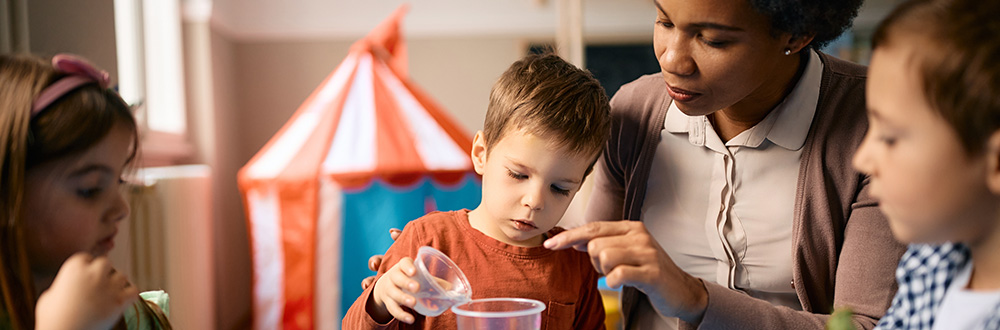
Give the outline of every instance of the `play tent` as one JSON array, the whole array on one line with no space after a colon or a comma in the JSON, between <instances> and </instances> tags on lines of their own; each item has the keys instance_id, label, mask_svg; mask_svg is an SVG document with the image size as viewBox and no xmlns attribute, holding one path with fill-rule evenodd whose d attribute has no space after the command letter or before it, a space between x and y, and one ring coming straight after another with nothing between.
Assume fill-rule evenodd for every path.
<instances>
[{"instance_id":1,"label":"play tent","mask_svg":"<svg viewBox=\"0 0 1000 330\"><path fill-rule=\"evenodd\" d=\"M407 222L435 209L448 210L476 207L481 197L480 181L473 171L469 156L471 137L435 102L407 78L405 43L399 32L399 25L406 8L401 7L367 36L355 43L342 63L322 82L279 131L239 172L239 184L247 210L253 269L253 323L255 329L338 329L345 311L361 293L360 281L373 273L367 269L368 256L385 252L391 243L388 232L391 227L402 228Z\"/></svg>"}]
</instances>

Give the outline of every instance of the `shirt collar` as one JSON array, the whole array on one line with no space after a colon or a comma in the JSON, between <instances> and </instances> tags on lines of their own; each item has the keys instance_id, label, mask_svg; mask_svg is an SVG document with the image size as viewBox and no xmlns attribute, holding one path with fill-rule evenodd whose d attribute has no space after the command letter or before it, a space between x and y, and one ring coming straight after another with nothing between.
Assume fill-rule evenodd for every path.
<instances>
[{"instance_id":1,"label":"shirt collar","mask_svg":"<svg viewBox=\"0 0 1000 330\"><path fill-rule=\"evenodd\" d=\"M689 133L689 122L696 117L686 115L678 109L675 102L671 101L666 116L664 127L668 132L675 133Z\"/></svg>"},{"instance_id":2,"label":"shirt collar","mask_svg":"<svg viewBox=\"0 0 1000 330\"><path fill-rule=\"evenodd\" d=\"M753 147L759 147L765 138L777 145L788 150L798 150L803 146L817 108L822 73L824 65L815 51L810 51L806 66L802 75L789 95L759 123L752 128L734 137L727 145L735 145ZM688 133L692 143L698 145L704 145L704 131L711 129L711 125L705 116L688 116L678 109L675 103L671 102L664 123L664 129L672 133Z\"/></svg>"},{"instance_id":3,"label":"shirt collar","mask_svg":"<svg viewBox=\"0 0 1000 330\"><path fill-rule=\"evenodd\" d=\"M777 145L789 150L799 150L804 144L817 108L824 65L815 51L810 51L807 64L802 76L786 99L775 108L772 114L776 113L777 117L774 121L773 126L767 131L767 139Z\"/></svg>"}]
</instances>

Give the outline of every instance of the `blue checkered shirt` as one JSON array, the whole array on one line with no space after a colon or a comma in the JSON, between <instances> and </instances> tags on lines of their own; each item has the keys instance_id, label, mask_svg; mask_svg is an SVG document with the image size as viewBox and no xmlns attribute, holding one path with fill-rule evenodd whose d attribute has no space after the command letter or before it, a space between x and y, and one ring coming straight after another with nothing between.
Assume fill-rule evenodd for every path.
<instances>
[{"instance_id":1,"label":"blue checkered shirt","mask_svg":"<svg viewBox=\"0 0 1000 330\"><path fill-rule=\"evenodd\" d=\"M876 330L899 329L912 329L931 330L934 323L935 315L939 310L946 291L957 274L971 261L969 249L961 244L946 243L941 245L912 244L903 256L896 270L898 289L890 308L875 328ZM978 325L976 329L1000 330L1000 304L989 317Z\"/></svg>"}]
</instances>

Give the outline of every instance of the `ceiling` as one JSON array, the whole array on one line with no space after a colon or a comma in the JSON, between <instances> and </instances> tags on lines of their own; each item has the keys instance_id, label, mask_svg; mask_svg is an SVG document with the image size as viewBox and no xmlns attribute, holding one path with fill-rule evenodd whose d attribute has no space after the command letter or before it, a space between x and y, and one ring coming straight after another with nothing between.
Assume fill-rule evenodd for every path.
<instances>
[{"instance_id":1,"label":"ceiling","mask_svg":"<svg viewBox=\"0 0 1000 330\"><path fill-rule=\"evenodd\" d=\"M238 39L325 39L336 38L353 39L363 35L401 4L410 3L410 11L404 22L408 35L412 37L514 35L524 37L552 37L556 28L556 0L271 0L184 0L185 7L203 6L206 2L210 3L212 24L223 33ZM584 14L584 34L589 37L598 36L649 36L655 13L649 0L583 0ZM863 29L875 25L899 0L868 0L856 21L856 26Z\"/></svg>"},{"instance_id":2,"label":"ceiling","mask_svg":"<svg viewBox=\"0 0 1000 330\"><path fill-rule=\"evenodd\" d=\"M409 36L477 36L488 35L553 36L556 26L555 1L525 0L421 0L417 1L381 0L214 0L212 15L213 24L234 37L255 39L290 38L355 38L363 35L402 3L410 2L410 10L404 22ZM646 0L584 0L584 16L585 32L594 34L649 33L655 14Z\"/></svg>"}]
</instances>

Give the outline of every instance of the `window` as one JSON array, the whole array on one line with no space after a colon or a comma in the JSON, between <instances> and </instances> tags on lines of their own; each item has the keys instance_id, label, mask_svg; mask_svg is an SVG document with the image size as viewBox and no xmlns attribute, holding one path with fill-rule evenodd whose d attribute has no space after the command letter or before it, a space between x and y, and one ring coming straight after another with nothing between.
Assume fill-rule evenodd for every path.
<instances>
[{"instance_id":1,"label":"window","mask_svg":"<svg viewBox=\"0 0 1000 330\"><path fill-rule=\"evenodd\" d=\"M188 140L185 87L182 45L180 5L179 0L114 0L115 14L119 91L123 98L136 109L136 116L139 123L142 137L142 166L170 165L184 163L193 156L193 149Z\"/></svg>"}]
</instances>

